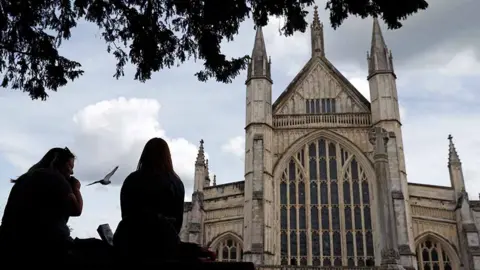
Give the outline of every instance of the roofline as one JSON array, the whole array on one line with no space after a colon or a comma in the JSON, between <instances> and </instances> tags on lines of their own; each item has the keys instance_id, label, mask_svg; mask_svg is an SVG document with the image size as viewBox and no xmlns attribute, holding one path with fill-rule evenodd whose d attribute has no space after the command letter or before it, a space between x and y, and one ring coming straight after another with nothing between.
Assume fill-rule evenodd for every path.
<instances>
[{"instance_id":1,"label":"roofline","mask_svg":"<svg viewBox=\"0 0 480 270\"><path fill-rule=\"evenodd\" d=\"M335 74L346 86L348 88L353 91L358 98L360 102L364 104L366 108L370 111L371 109L371 104L350 82L326 57L320 56L311 57L290 83L274 102L272 106L272 110L274 113L277 108L282 102L286 96L290 94L308 69L310 68L314 61L318 59L324 63L327 67L331 69Z\"/></svg>"}]
</instances>

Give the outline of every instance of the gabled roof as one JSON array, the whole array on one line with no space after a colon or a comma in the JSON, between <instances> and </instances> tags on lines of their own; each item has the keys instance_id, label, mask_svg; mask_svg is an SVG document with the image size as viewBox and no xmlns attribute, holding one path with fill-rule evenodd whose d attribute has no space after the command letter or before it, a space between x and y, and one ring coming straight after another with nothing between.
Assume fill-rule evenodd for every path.
<instances>
[{"instance_id":1,"label":"gabled roof","mask_svg":"<svg viewBox=\"0 0 480 270\"><path fill-rule=\"evenodd\" d=\"M280 95L277 99L273 104L272 108L274 113L276 113L276 109L288 99L294 92L297 87L303 80L307 76L309 72L315 64L320 62L333 76L339 83L343 84L346 89L349 93L352 99L356 100L359 105L363 105L366 110L370 111L370 103L343 75L340 71L336 69L330 61L324 57L317 56L311 58L304 66L287 87Z\"/></svg>"}]
</instances>

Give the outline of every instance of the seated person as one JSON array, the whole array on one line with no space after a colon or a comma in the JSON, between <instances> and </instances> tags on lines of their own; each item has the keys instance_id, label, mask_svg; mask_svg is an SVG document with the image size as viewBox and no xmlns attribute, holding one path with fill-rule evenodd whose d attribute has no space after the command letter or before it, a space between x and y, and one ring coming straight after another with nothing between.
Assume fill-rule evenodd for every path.
<instances>
[{"instance_id":1,"label":"seated person","mask_svg":"<svg viewBox=\"0 0 480 270\"><path fill-rule=\"evenodd\" d=\"M80 190L80 182L72 177L75 157L68 148L53 148L36 164L26 173L15 180L5 208L0 229L0 249L4 258L14 258L18 256L27 257L32 256L48 260L65 254L72 242L70 235L70 230L67 223L70 216L80 216L83 208L83 202Z\"/></svg>"},{"instance_id":2,"label":"seated person","mask_svg":"<svg viewBox=\"0 0 480 270\"><path fill-rule=\"evenodd\" d=\"M178 236L183 222L183 209L185 192L183 183L174 171L170 151L167 142L160 138L153 138L147 142L140 157L136 171L132 172L125 180L121 189L120 199L122 220L119 224L114 236L114 246L120 253L130 259L156 260L163 258L173 258L180 241Z\"/></svg>"}]
</instances>

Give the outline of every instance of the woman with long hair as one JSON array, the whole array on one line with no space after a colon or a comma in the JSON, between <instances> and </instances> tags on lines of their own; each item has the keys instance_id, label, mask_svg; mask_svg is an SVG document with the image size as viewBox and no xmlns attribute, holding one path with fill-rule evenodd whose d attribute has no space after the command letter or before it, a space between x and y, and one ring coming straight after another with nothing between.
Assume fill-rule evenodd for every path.
<instances>
[{"instance_id":1,"label":"woman with long hair","mask_svg":"<svg viewBox=\"0 0 480 270\"><path fill-rule=\"evenodd\" d=\"M51 149L44 155L40 161L36 163L31 167L28 169L27 173L31 172L37 169L45 169L51 167L53 161L57 155L63 151L69 148L61 148L57 147ZM10 180L13 184L14 183L19 179L12 179Z\"/></svg>"},{"instance_id":2,"label":"woman with long hair","mask_svg":"<svg viewBox=\"0 0 480 270\"><path fill-rule=\"evenodd\" d=\"M5 208L0 231L0 244L6 252L13 251L12 256L21 254L18 249L30 251L37 256L45 249L44 244L48 243L48 252L54 256L65 250L70 241L70 230L67 225L68 217L73 216L80 216L83 208L83 201L80 191L80 182L72 177L74 165L75 155L67 148L53 148L48 151L43 158L24 174L15 180Z\"/></svg>"},{"instance_id":3,"label":"woman with long hair","mask_svg":"<svg viewBox=\"0 0 480 270\"><path fill-rule=\"evenodd\" d=\"M125 180L121 188L120 201L122 219L114 236L114 245L128 257L152 259L171 255L179 241L179 235L183 220L183 211L185 191L183 183L175 172L173 166L170 150L166 141L160 138L152 138L146 144L140 157L136 171L132 172Z\"/></svg>"}]
</instances>

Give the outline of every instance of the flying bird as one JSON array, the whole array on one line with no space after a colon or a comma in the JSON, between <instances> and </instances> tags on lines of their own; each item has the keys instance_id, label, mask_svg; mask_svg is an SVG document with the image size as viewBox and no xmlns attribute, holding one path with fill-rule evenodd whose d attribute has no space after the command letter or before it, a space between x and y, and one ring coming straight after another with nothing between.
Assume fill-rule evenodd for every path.
<instances>
[{"instance_id":1,"label":"flying bird","mask_svg":"<svg viewBox=\"0 0 480 270\"><path fill-rule=\"evenodd\" d=\"M115 168L102 179L94 182L87 185L88 186L99 183L103 185L109 185L111 183L110 178L112 177L119 167L120 166L116 166Z\"/></svg>"}]
</instances>

